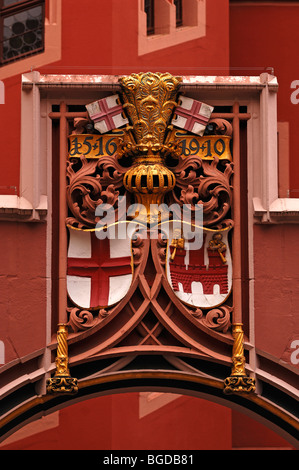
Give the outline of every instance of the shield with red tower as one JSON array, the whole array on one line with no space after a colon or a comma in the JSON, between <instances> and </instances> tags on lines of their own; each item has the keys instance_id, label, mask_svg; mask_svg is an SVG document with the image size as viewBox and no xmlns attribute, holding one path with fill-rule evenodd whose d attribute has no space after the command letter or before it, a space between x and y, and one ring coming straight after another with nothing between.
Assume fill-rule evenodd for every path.
<instances>
[{"instance_id":1,"label":"shield with red tower","mask_svg":"<svg viewBox=\"0 0 299 470\"><path fill-rule=\"evenodd\" d=\"M191 306L201 308L212 308L221 305L229 297L232 286L232 261L228 238L229 229L219 231L215 230L204 230L203 233L201 246L194 249L194 245L190 242L180 237L175 237L168 243L166 268L168 280L174 292L181 301Z\"/></svg>"}]
</instances>

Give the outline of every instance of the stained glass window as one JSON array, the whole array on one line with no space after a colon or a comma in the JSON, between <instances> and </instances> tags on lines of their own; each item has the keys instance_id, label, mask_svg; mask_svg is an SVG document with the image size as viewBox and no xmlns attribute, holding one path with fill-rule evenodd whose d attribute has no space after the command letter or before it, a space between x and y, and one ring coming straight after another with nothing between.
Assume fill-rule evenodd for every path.
<instances>
[{"instance_id":1,"label":"stained glass window","mask_svg":"<svg viewBox=\"0 0 299 470\"><path fill-rule=\"evenodd\" d=\"M44 1L36 1L16 2L12 0L4 0L2 4L1 13L2 32L1 43L1 63L3 64L42 51L44 43Z\"/></svg>"}]
</instances>

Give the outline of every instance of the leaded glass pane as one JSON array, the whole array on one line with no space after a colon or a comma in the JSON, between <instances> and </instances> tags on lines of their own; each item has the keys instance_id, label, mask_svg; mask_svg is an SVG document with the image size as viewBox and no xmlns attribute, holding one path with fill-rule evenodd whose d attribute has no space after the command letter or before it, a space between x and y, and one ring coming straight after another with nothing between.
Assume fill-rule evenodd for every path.
<instances>
[{"instance_id":1,"label":"leaded glass pane","mask_svg":"<svg viewBox=\"0 0 299 470\"><path fill-rule=\"evenodd\" d=\"M3 2L3 6L5 7L10 5L18 3L20 0L4 0Z\"/></svg>"},{"instance_id":2,"label":"leaded glass pane","mask_svg":"<svg viewBox=\"0 0 299 470\"><path fill-rule=\"evenodd\" d=\"M3 60L7 60L20 55L42 48L43 43L42 39L43 33L43 10L41 5L34 7L4 18L3 23L4 28L3 33Z\"/></svg>"}]
</instances>

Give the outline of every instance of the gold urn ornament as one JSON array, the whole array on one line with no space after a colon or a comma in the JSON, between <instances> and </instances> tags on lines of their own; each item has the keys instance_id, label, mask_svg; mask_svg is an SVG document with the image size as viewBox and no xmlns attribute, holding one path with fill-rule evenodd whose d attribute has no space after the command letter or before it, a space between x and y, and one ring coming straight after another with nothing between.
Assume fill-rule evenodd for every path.
<instances>
[{"instance_id":1,"label":"gold urn ornament","mask_svg":"<svg viewBox=\"0 0 299 470\"><path fill-rule=\"evenodd\" d=\"M182 80L181 77L175 77L168 73L153 73L149 72L129 75L120 79L124 107L130 120L130 125L127 129L131 136L128 142L124 144L124 154L130 154L133 158L133 165L126 173L124 177L124 185L128 191L134 194L137 204L141 204L141 211L138 218L149 221L159 217L156 209L163 201L165 194L175 187L175 176L165 164L166 155L175 154L175 147L170 146L165 143L166 133L169 127L169 122L174 109L177 105L176 98Z\"/></svg>"},{"instance_id":2,"label":"gold urn ornament","mask_svg":"<svg viewBox=\"0 0 299 470\"><path fill-rule=\"evenodd\" d=\"M158 206L161 206L165 193L173 189L175 182L175 175L165 166L164 166L162 160L156 163L147 161L141 161L128 170L124 177L124 184L127 190L135 195L136 203L141 205L141 209L138 216L138 219L154 222L155 221L159 222L159 211Z\"/></svg>"}]
</instances>

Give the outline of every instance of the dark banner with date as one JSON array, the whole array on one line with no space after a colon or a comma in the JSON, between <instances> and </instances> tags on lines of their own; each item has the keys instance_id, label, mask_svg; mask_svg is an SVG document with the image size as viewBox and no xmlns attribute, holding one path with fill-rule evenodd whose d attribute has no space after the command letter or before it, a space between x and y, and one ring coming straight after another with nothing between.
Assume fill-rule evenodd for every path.
<instances>
[{"instance_id":1,"label":"dark banner with date","mask_svg":"<svg viewBox=\"0 0 299 470\"><path fill-rule=\"evenodd\" d=\"M210 136L199 136L190 134L183 131L173 130L167 140L176 141L181 150L182 157L187 157L196 155L205 160L212 160L216 157L222 160L232 161L230 149L230 136L208 135ZM120 140L123 136L124 132L120 130L114 132L100 135L98 134L76 134L69 136L69 158L79 157L82 155L88 159L97 159L104 156L112 156L117 152Z\"/></svg>"}]
</instances>

